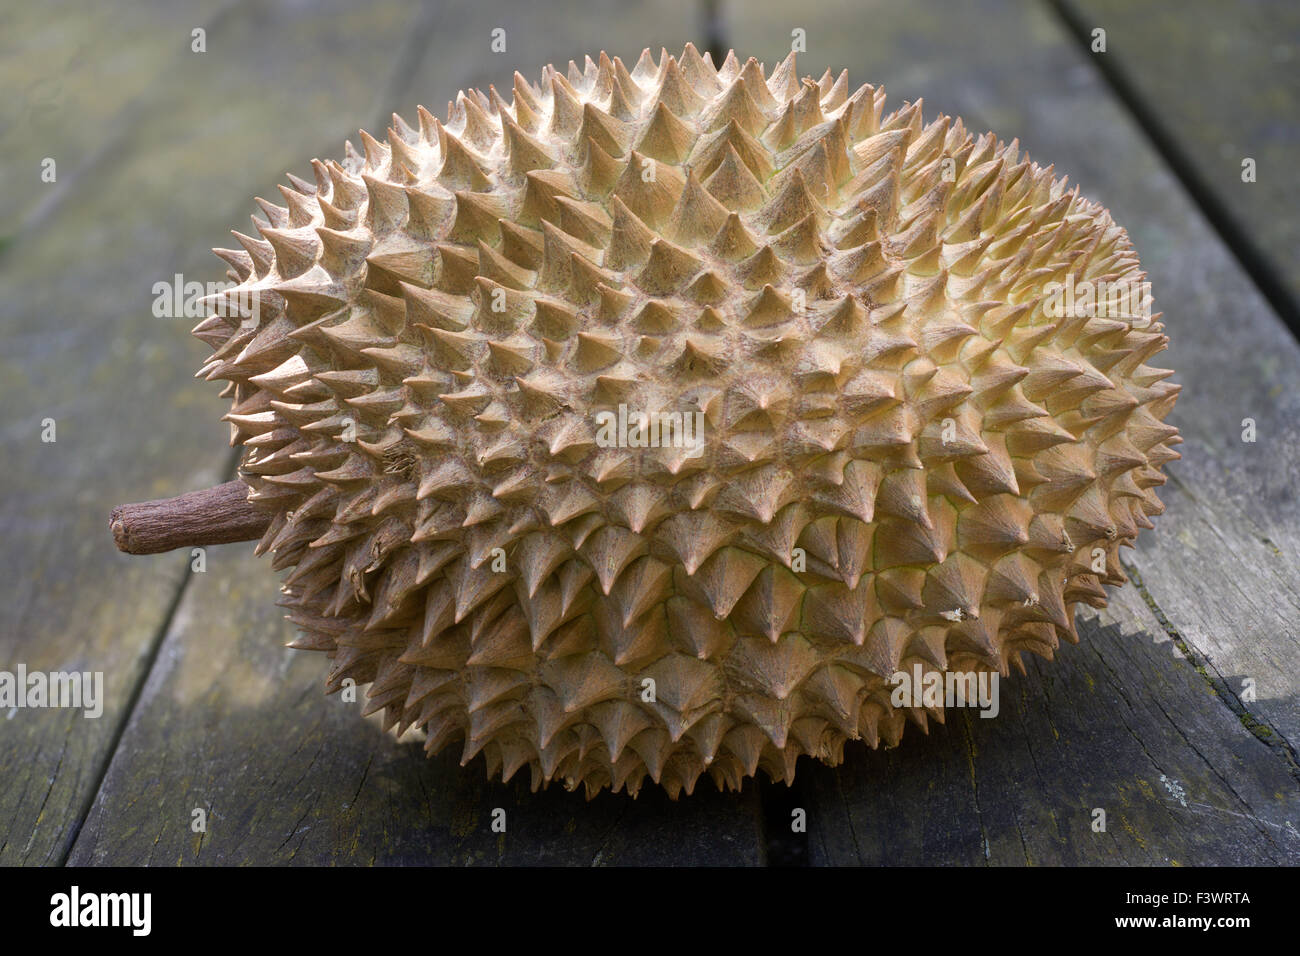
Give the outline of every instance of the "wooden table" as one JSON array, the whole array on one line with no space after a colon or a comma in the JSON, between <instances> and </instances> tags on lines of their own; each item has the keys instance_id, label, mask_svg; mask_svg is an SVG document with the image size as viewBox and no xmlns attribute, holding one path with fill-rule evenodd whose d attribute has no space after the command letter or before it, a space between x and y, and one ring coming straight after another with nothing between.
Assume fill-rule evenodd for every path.
<instances>
[{"instance_id":1,"label":"wooden table","mask_svg":"<svg viewBox=\"0 0 1300 956\"><path fill-rule=\"evenodd\" d=\"M771 63L785 55L796 27L808 36L801 73L846 66L854 82L884 83L894 104L910 98L1021 143L1110 208L1134 237L1173 343L1165 358L1185 388L1171 419L1187 439L1162 496L1169 509L1127 559L1131 579L1101 615L1081 611L1083 641L1007 685L998 721L958 714L887 753L852 747L838 770L802 761L794 788L749 783L741 794L719 795L708 785L675 804L656 791L596 798L485 782L481 761L461 769L451 754L431 761L322 689L322 660L282 648L294 635L274 604L278 580L245 544L210 548L202 574L180 553L135 559L115 552L105 522L113 504L211 485L234 474L215 388L191 378L206 352L184 320L152 317L153 284L178 274L216 281L224 272L208 251L289 171L308 176L306 159L339 154L342 138L449 99L461 86L495 84L601 48L632 58L646 45L674 50L705 33L699 1L511 3L489 0L282 3L151 0L120 4L15 5L2 17L0 127L0 318L4 464L0 477L0 669L104 671L106 703L98 720L58 708L0 713L0 864L471 863L544 864L851 864L1300 863L1300 562L1300 349L1292 332L1300 299L1300 218L1293 213L1299 127L1300 10L1283 0L1232 8L1213 0L979 0L975 3L751 0L722 7L722 42ZM808 834L790 833L790 811L807 810ZM506 54L488 51L493 28L506 29ZM494 808L507 810L507 833L491 831ZM1241 182L1243 158L1256 160L1257 181ZM56 182L40 179L44 158L56 159ZM1096 27L1106 30L1106 52L1089 49ZM56 421L57 442L40 440L44 419ZM206 53L190 49L196 28L205 30ZM1253 419L1258 440L1243 442L1243 419Z\"/></svg>"}]
</instances>

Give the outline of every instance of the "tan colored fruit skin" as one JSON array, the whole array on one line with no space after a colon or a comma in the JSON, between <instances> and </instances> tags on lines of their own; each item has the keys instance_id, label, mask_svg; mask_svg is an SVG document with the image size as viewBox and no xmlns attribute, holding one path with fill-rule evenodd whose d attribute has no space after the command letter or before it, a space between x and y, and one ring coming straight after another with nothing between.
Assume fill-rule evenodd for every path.
<instances>
[{"instance_id":1,"label":"tan colored fruit skin","mask_svg":"<svg viewBox=\"0 0 1300 956\"><path fill-rule=\"evenodd\" d=\"M230 382L232 442L246 446L241 476L274 519L260 546L287 575L284 602L303 635L293 644L331 656L330 688L370 682L369 707L390 726L425 728L430 752L456 740L507 778L526 765L534 783L637 790L648 775L675 796L705 773L734 789L759 768L788 781L802 753L836 764L848 739L896 745L906 720L943 719L943 707L894 707L888 679L897 670L1007 672L1025 650L1050 657L1061 639L1075 641L1074 604L1105 605L1104 585L1125 581L1116 553L1163 509L1154 493L1178 433L1164 422L1179 389L1146 363L1168 341L1154 319L1054 314L1053 282L1133 284L1145 279L1127 236L1107 213L989 134L974 139L946 116L924 123L917 103L885 115L883 90L848 87L846 74L799 79L792 56L771 73L731 56L718 68L689 45L680 58L644 53L633 69L604 56L530 83L516 74L513 100L461 92L442 123L421 108L417 130L396 118L385 144L364 133L342 163L315 161L316 183L295 179L237 250L221 250L243 295L258 294L256 322L216 313L195 330L215 351L201 375ZM629 410L703 416L703 447L602 447L597 413Z\"/></svg>"}]
</instances>

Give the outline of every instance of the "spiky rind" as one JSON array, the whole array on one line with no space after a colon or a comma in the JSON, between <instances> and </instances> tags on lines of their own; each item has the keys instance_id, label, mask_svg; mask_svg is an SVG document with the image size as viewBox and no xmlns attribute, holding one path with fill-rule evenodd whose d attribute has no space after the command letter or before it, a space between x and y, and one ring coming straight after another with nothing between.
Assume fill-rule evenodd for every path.
<instances>
[{"instance_id":1,"label":"spiky rind","mask_svg":"<svg viewBox=\"0 0 1300 956\"><path fill-rule=\"evenodd\" d=\"M1075 639L1073 606L1105 603L1104 585L1125 581L1116 553L1163 509L1155 494L1178 434L1163 422L1179 389L1146 362L1167 343L1159 322L1048 314L1048 283L1143 280L1127 234L1100 208L1007 145L943 116L924 124L918 102L884 115L884 91L865 85L850 97L845 76L798 82L793 55L772 74L730 56L720 69L689 45L681 58L644 54L632 70L608 57L544 73L537 87L516 76L513 103L473 90L459 94L443 123L424 111L337 162L315 163L315 185L297 179L239 250L222 250L242 294L258 293L258 320L210 317L195 331L216 350L200 374L231 382L233 442L246 446L240 475L275 518L260 546L287 575L284 600L304 647L332 657L329 687L369 683L369 708L391 726L424 728L430 752L459 740L466 761L482 752L492 774L531 769L532 783L637 790L647 776L677 796L706 772L727 789L758 770L789 780L800 754L838 763L847 739L896 745L907 717L925 728L927 710L894 708L886 681L898 669L998 671ZM595 415L619 408L705 416L703 454L679 447L602 448Z\"/></svg>"}]
</instances>

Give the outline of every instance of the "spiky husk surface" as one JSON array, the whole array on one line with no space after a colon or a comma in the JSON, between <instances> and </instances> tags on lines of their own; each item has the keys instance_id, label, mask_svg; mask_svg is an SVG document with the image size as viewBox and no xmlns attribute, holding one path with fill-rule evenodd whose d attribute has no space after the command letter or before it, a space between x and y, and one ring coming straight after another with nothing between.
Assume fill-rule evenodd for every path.
<instances>
[{"instance_id":1,"label":"spiky husk surface","mask_svg":"<svg viewBox=\"0 0 1300 956\"><path fill-rule=\"evenodd\" d=\"M887 679L899 669L1007 672L1025 650L1050 657L1060 640L1075 641L1074 605L1105 605L1104 585L1125 581L1116 553L1162 510L1154 492L1178 432L1164 423L1178 389L1146 362L1167 344L1159 322L1048 314L1048 282L1143 279L1128 237L1109 215L1008 145L943 116L925 124L919 102L885 115L883 91L834 76L799 79L793 56L772 72L729 56L719 69L689 46L681 57L643 55L633 69L604 56L530 83L516 73L512 103L473 90L459 95L443 123L421 109L418 130L395 117L386 144L362 133L364 153L315 164L316 183L295 179L238 250L219 250L241 287L213 307L255 290L261 299L256 323L213 315L195 331L216 350L200 374L231 383L233 442L245 446L241 475L275 519L260 545L287 574L284 602L303 634L294 644L332 657L329 687L370 683L368 708L391 725L424 727L430 752L456 742L507 778L527 766L533 783L637 790L648 776L676 796L706 772L730 789L760 769L787 781L803 753L836 764L848 739L896 745L908 717L925 728L926 708L894 708ZM597 411L704 413L703 454L681 447L601 447Z\"/></svg>"}]
</instances>

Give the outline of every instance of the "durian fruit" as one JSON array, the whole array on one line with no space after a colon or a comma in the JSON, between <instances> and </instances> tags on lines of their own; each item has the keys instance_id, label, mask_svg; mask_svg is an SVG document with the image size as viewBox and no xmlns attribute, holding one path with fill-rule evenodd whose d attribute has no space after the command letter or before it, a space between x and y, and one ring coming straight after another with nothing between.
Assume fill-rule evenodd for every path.
<instances>
[{"instance_id":1,"label":"durian fruit","mask_svg":"<svg viewBox=\"0 0 1300 956\"><path fill-rule=\"evenodd\" d=\"M1050 658L1061 640L1075 642L1074 605L1105 605L1104 585L1126 581L1117 554L1162 508L1155 493L1178 432L1164 422L1179 389L1147 362L1167 345L1161 323L1103 316L1054 317L1047 307L1049 283L1144 279L1128 236L1105 211L1009 145L942 115L925 123L919 101L886 114L883 90L849 86L846 72L800 79L793 54L773 71L730 54L719 68L689 45L680 58L644 52L632 68L608 56L543 72L537 86L516 73L510 103L497 90L460 92L442 122L421 108L417 128L395 116L386 143L364 133L342 162L314 161L315 183L295 178L235 250L219 250L239 286L214 304L258 293L256 323L220 307L194 331L216 350L199 375L224 380L249 497L274 515L258 551L273 553L299 647L330 656L329 688L369 683L369 710L397 729L424 728L430 753L456 743L505 779L528 767L532 784L637 791L648 776L675 797L707 772L721 788L737 788L759 769L787 781L804 753L835 765L848 739L895 746L907 721L943 720L943 708L895 708L888 679L896 670L1008 672L1026 650ZM608 447L598 413L703 413L703 447Z\"/></svg>"}]
</instances>

